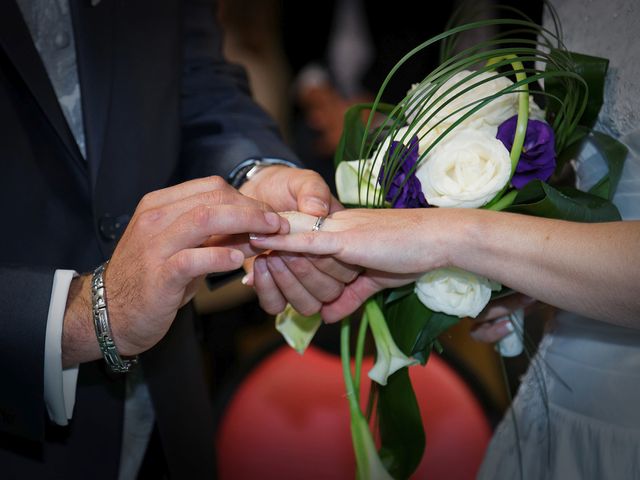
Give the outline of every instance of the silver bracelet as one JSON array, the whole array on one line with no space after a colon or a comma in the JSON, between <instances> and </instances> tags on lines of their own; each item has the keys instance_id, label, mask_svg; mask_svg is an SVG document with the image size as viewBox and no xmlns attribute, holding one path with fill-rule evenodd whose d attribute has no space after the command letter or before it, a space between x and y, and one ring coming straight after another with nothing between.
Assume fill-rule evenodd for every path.
<instances>
[{"instance_id":1,"label":"silver bracelet","mask_svg":"<svg viewBox=\"0 0 640 480\"><path fill-rule=\"evenodd\" d=\"M92 303L92 315L96 334L99 346L107 365L113 372L120 373L126 373L137 364L138 360L137 356L127 359L121 357L114 343L110 327L105 289L103 275L108 262L107 261L94 270L91 283Z\"/></svg>"}]
</instances>

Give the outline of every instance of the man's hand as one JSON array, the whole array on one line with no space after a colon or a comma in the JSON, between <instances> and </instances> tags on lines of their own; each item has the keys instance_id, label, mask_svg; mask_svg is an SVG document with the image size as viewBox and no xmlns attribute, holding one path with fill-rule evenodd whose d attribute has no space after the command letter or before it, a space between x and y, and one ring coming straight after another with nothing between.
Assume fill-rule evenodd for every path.
<instances>
[{"instance_id":1,"label":"man's hand","mask_svg":"<svg viewBox=\"0 0 640 480\"><path fill-rule=\"evenodd\" d=\"M264 204L242 195L217 176L193 181L150 193L142 199L116 248L105 273L105 283L110 321L115 343L120 353L126 356L141 353L156 344L167 332L179 308L188 302L195 294L198 280L207 273L232 270L241 267L246 255L254 255L245 232L273 233L288 230L288 224ZM93 330L90 311L89 276L82 276L74 281L65 314L63 338L63 363L69 365L99 358L100 354ZM223 235L233 239L231 245L208 241L213 237Z\"/></svg>"},{"instance_id":2,"label":"man's hand","mask_svg":"<svg viewBox=\"0 0 640 480\"><path fill-rule=\"evenodd\" d=\"M501 298L497 299L489 303L481 313L475 320L477 324L473 329L471 335L475 340L486 343L494 343L499 341L513 331L510 325L509 315L517 310L530 307L537 302L535 299L520 293L514 293Z\"/></svg>"},{"instance_id":3,"label":"man's hand","mask_svg":"<svg viewBox=\"0 0 640 480\"><path fill-rule=\"evenodd\" d=\"M319 174L311 170L293 168L280 165L273 165L263 169L241 186L240 192L245 195L268 204L276 211L299 211L315 216L325 216L335 210L342 208L339 203L331 194L329 187Z\"/></svg>"},{"instance_id":4,"label":"man's hand","mask_svg":"<svg viewBox=\"0 0 640 480\"><path fill-rule=\"evenodd\" d=\"M281 312L288 302L301 313L307 315L318 312L322 305L339 297L347 284L354 280L361 268L351 266L328 257L298 254L281 254L276 251L256 258L250 283L254 285L261 307L267 312L273 314ZM270 204L276 211L300 211L314 217L321 216L343 209L342 205L331 195L329 188L319 174L312 171L280 166L270 166L259 173L241 187L241 192L252 197Z\"/></svg>"}]
</instances>

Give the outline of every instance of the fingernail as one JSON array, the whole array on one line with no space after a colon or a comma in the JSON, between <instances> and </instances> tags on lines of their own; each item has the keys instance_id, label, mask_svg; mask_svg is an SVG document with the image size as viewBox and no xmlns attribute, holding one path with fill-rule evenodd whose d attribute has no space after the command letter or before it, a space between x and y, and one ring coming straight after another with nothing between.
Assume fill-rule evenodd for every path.
<instances>
[{"instance_id":1,"label":"fingernail","mask_svg":"<svg viewBox=\"0 0 640 480\"><path fill-rule=\"evenodd\" d=\"M241 282L244 285L248 285L250 277L250 274L246 274L242 277Z\"/></svg>"},{"instance_id":2,"label":"fingernail","mask_svg":"<svg viewBox=\"0 0 640 480\"><path fill-rule=\"evenodd\" d=\"M268 264L270 268L272 268L278 272L280 272L284 271L286 267L284 263L279 257L275 256L271 256L268 260Z\"/></svg>"},{"instance_id":3,"label":"fingernail","mask_svg":"<svg viewBox=\"0 0 640 480\"><path fill-rule=\"evenodd\" d=\"M288 263L292 261L293 259L297 257L296 254L280 252L278 256L278 258L282 260L284 263Z\"/></svg>"},{"instance_id":4,"label":"fingernail","mask_svg":"<svg viewBox=\"0 0 640 480\"><path fill-rule=\"evenodd\" d=\"M251 233L249 235L249 239L253 241L259 241L264 240L267 238L263 235Z\"/></svg>"},{"instance_id":5,"label":"fingernail","mask_svg":"<svg viewBox=\"0 0 640 480\"><path fill-rule=\"evenodd\" d=\"M280 216L277 214L273 212L265 212L264 215L266 221L270 226L280 228L281 223L280 222Z\"/></svg>"},{"instance_id":6,"label":"fingernail","mask_svg":"<svg viewBox=\"0 0 640 480\"><path fill-rule=\"evenodd\" d=\"M318 198L312 197L307 199L304 203L305 203L305 210L308 210L304 213L323 215L327 214L329 210L327 203Z\"/></svg>"},{"instance_id":7,"label":"fingernail","mask_svg":"<svg viewBox=\"0 0 640 480\"><path fill-rule=\"evenodd\" d=\"M288 220L284 217L280 216L280 228L278 232L280 234L288 234L290 231L290 225Z\"/></svg>"},{"instance_id":8,"label":"fingernail","mask_svg":"<svg viewBox=\"0 0 640 480\"><path fill-rule=\"evenodd\" d=\"M514 332L515 329L514 326L511 321L506 321L502 326L501 324L501 329L504 331L501 333L510 333Z\"/></svg>"},{"instance_id":9,"label":"fingernail","mask_svg":"<svg viewBox=\"0 0 640 480\"><path fill-rule=\"evenodd\" d=\"M263 274L267 272L266 261L262 258L257 258L254 263L254 270L261 274Z\"/></svg>"},{"instance_id":10,"label":"fingernail","mask_svg":"<svg viewBox=\"0 0 640 480\"><path fill-rule=\"evenodd\" d=\"M233 263L241 263L243 262L245 258L243 253L237 250L232 250L230 253L230 258Z\"/></svg>"}]
</instances>

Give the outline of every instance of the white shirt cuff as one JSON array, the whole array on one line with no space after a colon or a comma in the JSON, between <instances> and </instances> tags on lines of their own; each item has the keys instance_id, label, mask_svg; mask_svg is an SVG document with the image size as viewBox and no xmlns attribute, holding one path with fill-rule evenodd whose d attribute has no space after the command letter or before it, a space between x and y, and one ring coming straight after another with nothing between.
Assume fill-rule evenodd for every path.
<instances>
[{"instance_id":1,"label":"white shirt cuff","mask_svg":"<svg viewBox=\"0 0 640 480\"><path fill-rule=\"evenodd\" d=\"M47 320L45 344L44 371L44 398L50 420L59 425L66 425L72 417L75 401L78 372L78 365L64 369L62 367L62 333L64 316L70 284L72 279L79 274L71 270L56 270L54 277L51 297Z\"/></svg>"}]
</instances>

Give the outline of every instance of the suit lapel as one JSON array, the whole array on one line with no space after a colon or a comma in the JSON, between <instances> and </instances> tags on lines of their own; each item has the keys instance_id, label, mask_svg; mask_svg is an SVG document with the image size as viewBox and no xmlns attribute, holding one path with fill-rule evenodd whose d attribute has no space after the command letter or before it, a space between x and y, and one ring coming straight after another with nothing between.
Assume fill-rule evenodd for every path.
<instances>
[{"instance_id":1,"label":"suit lapel","mask_svg":"<svg viewBox=\"0 0 640 480\"><path fill-rule=\"evenodd\" d=\"M76 41L76 54L80 84L87 150L87 159L89 163L92 185L95 185L99 168L104 152L104 143L108 125L111 101L114 62L115 32L115 0L87 1L70 1L71 11Z\"/></svg>"},{"instance_id":2,"label":"suit lapel","mask_svg":"<svg viewBox=\"0 0 640 480\"><path fill-rule=\"evenodd\" d=\"M34 45L28 28L17 5L14 0L8 0L3 2L0 18L0 46L3 48L51 124L61 139L69 153L74 160L81 168L85 168L84 161L62 111L44 66Z\"/></svg>"}]
</instances>

